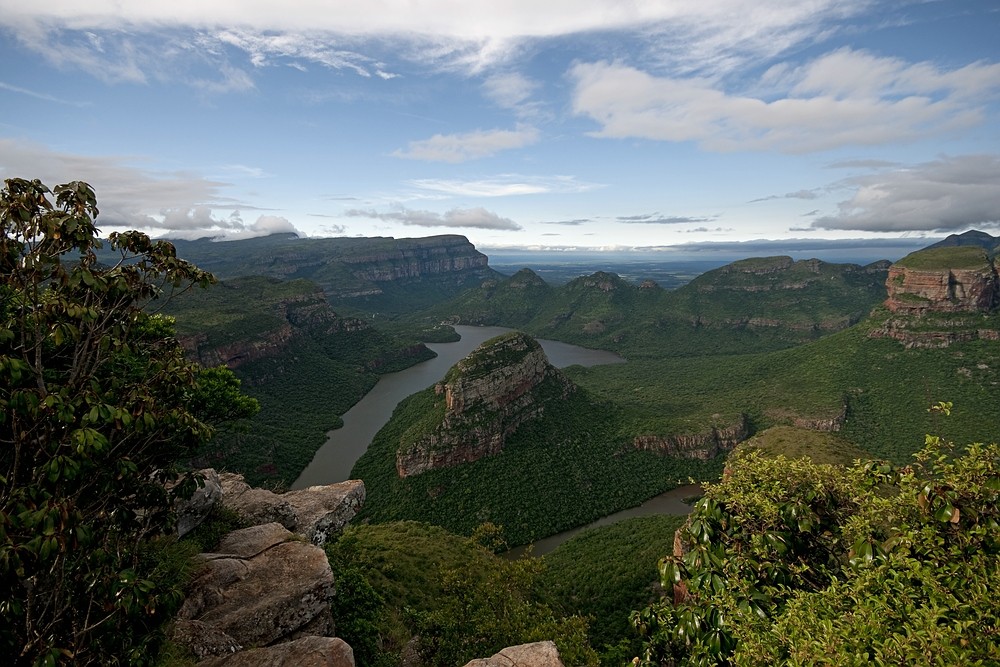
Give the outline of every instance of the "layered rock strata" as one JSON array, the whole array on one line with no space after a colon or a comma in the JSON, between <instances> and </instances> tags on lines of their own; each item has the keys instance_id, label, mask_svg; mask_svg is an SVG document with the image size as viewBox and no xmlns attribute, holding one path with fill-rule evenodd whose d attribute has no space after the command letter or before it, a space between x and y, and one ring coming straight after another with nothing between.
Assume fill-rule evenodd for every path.
<instances>
[{"instance_id":1,"label":"layered rock strata","mask_svg":"<svg viewBox=\"0 0 1000 667\"><path fill-rule=\"evenodd\" d=\"M974 246L938 246L912 253L890 267L886 283L887 297L884 304L890 315L881 326L873 329L868 335L873 338L890 338L898 341L908 348L943 348L955 343L976 340L1000 340L1000 328L996 316L1000 302L1000 279L995 262L982 248Z\"/></svg>"},{"instance_id":2,"label":"layered rock strata","mask_svg":"<svg viewBox=\"0 0 1000 667\"><path fill-rule=\"evenodd\" d=\"M984 252L980 252L982 261L979 267L961 268L914 269L898 263L890 267L886 284L888 295L885 304L890 312L906 314L991 312L1000 302L1000 283L995 265L987 257Z\"/></svg>"},{"instance_id":3,"label":"layered rock strata","mask_svg":"<svg viewBox=\"0 0 1000 667\"><path fill-rule=\"evenodd\" d=\"M401 478L416 475L429 470L471 462L501 452L507 440L522 424L541 415L545 408L545 401L564 398L575 388L561 372L550 365L540 345L532 338L520 332L514 332L487 341L451 369L443 382L434 387L442 414L441 420L425 431L412 436L412 441L401 443L396 459L397 472Z\"/></svg>"},{"instance_id":4,"label":"layered rock strata","mask_svg":"<svg viewBox=\"0 0 1000 667\"><path fill-rule=\"evenodd\" d=\"M739 443L749 436L750 426L746 415L741 415L736 423L721 427L711 427L707 432L699 434L671 435L639 435L632 440L635 449L649 451L668 456L704 460L712 459L722 453L730 451Z\"/></svg>"}]
</instances>

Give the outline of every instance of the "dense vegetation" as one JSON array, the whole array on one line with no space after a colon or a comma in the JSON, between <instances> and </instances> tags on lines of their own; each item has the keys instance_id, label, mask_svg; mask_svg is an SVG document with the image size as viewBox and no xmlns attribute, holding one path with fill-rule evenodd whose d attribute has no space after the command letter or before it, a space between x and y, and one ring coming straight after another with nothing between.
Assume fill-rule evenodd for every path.
<instances>
[{"instance_id":1,"label":"dense vegetation","mask_svg":"<svg viewBox=\"0 0 1000 667\"><path fill-rule=\"evenodd\" d=\"M657 561L672 543L675 531L684 523L684 516L659 515L629 519L607 526L585 530L542 557L544 568L538 578L539 595L554 608L564 614L588 617L590 644L601 653L601 664L618 665L628 662L642 650L638 638L628 622L631 611L647 606L659 597Z\"/></svg>"},{"instance_id":2,"label":"dense vegetation","mask_svg":"<svg viewBox=\"0 0 1000 667\"><path fill-rule=\"evenodd\" d=\"M741 665L790 664L885 665L915 664L994 665L1000 653L1000 602L994 593L1000 582L1000 446L974 444L961 451L937 437L927 436L927 443L909 466L898 468L872 461L847 469L800 460L762 458L757 452L734 464L722 482L709 488L679 536L683 551L669 554L660 561L661 583L669 593L664 600L632 615L633 624L645 638L643 665Z\"/></svg>"},{"instance_id":3,"label":"dense vegetation","mask_svg":"<svg viewBox=\"0 0 1000 667\"><path fill-rule=\"evenodd\" d=\"M340 416L373 387L380 373L396 371L433 356L426 347L376 330L359 320L336 316L315 284L305 280L286 281L260 276L250 276L221 282L211 288L175 298L164 310L177 319L178 331L206 350L229 350L231 354L249 354L272 339L276 350L239 365L234 373L243 380L246 392L260 401L261 412L252 419L232 423L200 457L198 463L242 472L250 484L291 485L325 440L325 432L341 425Z\"/></svg>"},{"instance_id":4,"label":"dense vegetation","mask_svg":"<svg viewBox=\"0 0 1000 667\"><path fill-rule=\"evenodd\" d=\"M632 359L697 356L710 349L717 354L741 354L751 351L769 351L790 347L846 327L862 319L885 295L886 262L866 267L827 263L816 260L794 262L787 256L746 260L712 270L674 291L665 291L654 283L633 284L612 273L598 272L553 288L527 268L506 280L490 280L478 288L407 318L412 323L447 321L516 327L537 336L620 352Z\"/></svg>"},{"instance_id":5,"label":"dense vegetation","mask_svg":"<svg viewBox=\"0 0 1000 667\"><path fill-rule=\"evenodd\" d=\"M353 647L356 663L368 667L387 667L400 664L405 651L416 651L424 665L450 667L493 654L505 647L534 641L555 640L566 666L596 665L596 656L586 640L587 621L578 616L558 614L534 595L534 583L543 567L537 559L505 560L470 539L458 537L439 528L413 522L353 526L326 548L338 580L338 594L333 610L338 633ZM493 531L484 525L483 537L488 539Z\"/></svg>"},{"instance_id":6,"label":"dense vegetation","mask_svg":"<svg viewBox=\"0 0 1000 667\"><path fill-rule=\"evenodd\" d=\"M633 450L621 435L621 412L611 404L594 402L586 392L576 391L566 399L547 402L542 418L524 424L509 440L502 454L453 468L430 471L400 480L395 469L396 450L405 432L435 407L434 389L428 389L404 400L353 469L351 476L365 481L368 497L360 518L376 522L410 519L436 524L460 534L470 535L480 523L491 522L503 527L507 541L514 546L591 521L623 507L632 506L691 477L714 478L721 471L721 462L678 459Z\"/></svg>"},{"instance_id":7,"label":"dense vegetation","mask_svg":"<svg viewBox=\"0 0 1000 667\"><path fill-rule=\"evenodd\" d=\"M0 194L0 450L0 647L8 665L147 664L159 639L156 629L180 602L179 578L164 570L153 543L172 528L172 500L194 490L197 478L178 469L176 462L193 454L214 433L211 424L254 413L257 403L239 394L239 382L224 369L205 370L185 360L168 321L145 312L146 303L159 297L162 285L208 284L213 277L175 256L171 245L135 232L111 235L109 245L119 260L107 266L97 261L96 197L87 183L73 182L50 190L38 181L7 179Z\"/></svg>"}]
</instances>

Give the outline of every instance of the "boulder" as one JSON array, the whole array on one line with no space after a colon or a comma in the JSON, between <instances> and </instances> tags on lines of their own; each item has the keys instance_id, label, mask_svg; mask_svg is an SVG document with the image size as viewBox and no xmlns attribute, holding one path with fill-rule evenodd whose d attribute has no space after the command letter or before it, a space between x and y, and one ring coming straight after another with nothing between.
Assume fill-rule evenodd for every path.
<instances>
[{"instance_id":1,"label":"boulder","mask_svg":"<svg viewBox=\"0 0 1000 667\"><path fill-rule=\"evenodd\" d=\"M224 507L232 510L251 525L274 522L303 535L314 544L323 545L330 538L339 533L361 508L365 499L365 488L362 480L350 480L336 484L315 486L280 494L246 485L242 475L227 473L221 476Z\"/></svg>"},{"instance_id":2,"label":"boulder","mask_svg":"<svg viewBox=\"0 0 1000 667\"><path fill-rule=\"evenodd\" d=\"M266 646L294 636L305 628L331 630L330 604L334 594L334 579L325 552L317 546L300 540L279 524L271 523L234 531L222 540L217 553L201 555L207 566L190 586L190 592L178 615L179 621L195 621L212 626L232 639L234 645L249 647ZM187 644L197 655L205 655L214 650L210 647ZM175 632L174 640L182 643Z\"/></svg>"},{"instance_id":3,"label":"boulder","mask_svg":"<svg viewBox=\"0 0 1000 667\"><path fill-rule=\"evenodd\" d=\"M467 663L464 667L563 667L563 663L559 656L557 648L552 641L542 641L505 648L491 657L473 660Z\"/></svg>"},{"instance_id":4,"label":"boulder","mask_svg":"<svg viewBox=\"0 0 1000 667\"><path fill-rule=\"evenodd\" d=\"M250 649L227 656L213 658L197 663L197 667L355 667L352 648L340 638L309 636L292 641L265 648Z\"/></svg>"},{"instance_id":5,"label":"boulder","mask_svg":"<svg viewBox=\"0 0 1000 667\"><path fill-rule=\"evenodd\" d=\"M288 492L280 496L291 508L295 517L295 530L302 534L314 544L322 546L330 538L340 533L347 524L360 510L364 504L366 491L362 480L348 480L334 484L308 487L304 489Z\"/></svg>"},{"instance_id":6,"label":"boulder","mask_svg":"<svg viewBox=\"0 0 1000 667\"><path fill-rule=\"evenodd\" d=\"M295 514L290 505L279 495L265 489L250 487L244 480L243 476L235 473L223 473L220 477L223 494L223 506L233 511L249 524L254 525L276 522L290 530L294 530L296 522Z\"/></svg>"},{"instance_id":7,"label":"boulder","mask_svg":"<svg viewBox=\"0 0 1000 667\"><path fill-rule=\"evenodd\" d=\"M212 468L200 471L205 483L198 488L190 498L184 499L178 498L175 502L174 507L177 518L177 537L182 537L199 525L211 512L218 504L222 498L223 493L218 473Z\"/></svg>"}]
</instances>

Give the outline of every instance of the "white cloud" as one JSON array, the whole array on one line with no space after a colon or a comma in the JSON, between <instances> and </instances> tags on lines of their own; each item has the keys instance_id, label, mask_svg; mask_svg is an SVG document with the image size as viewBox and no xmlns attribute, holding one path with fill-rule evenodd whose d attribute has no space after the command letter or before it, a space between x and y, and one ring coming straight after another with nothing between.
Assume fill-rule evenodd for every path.
<instances>
[{"instance_id":1,"label":"white cloud","mask_svg":"<svg viewBox=\"0 0 1000 667\"><path fill-rule=\"evenodd\" d=\"M977 227L1000 227L1000 155L969 155L954 157L945 157L929 162L846 179L839 185L854 188L854 195L839 204L837 215L818 218L813 224L814 228L833 230L851 230L885 232L924 231L952 232Z\"/></svg>"},{"instance_id":2,"label":"white cloud","mask_svg":"<svg viewBox=\"0 0 1000 667\"><path fill-rule=\"evenodd\" d=\"M523 229L516 222L480 207L465 209L453 209L441 214L436 212L415 210L402 208L389 212L378 212L374 210L351 209L344 213L349 217L362 217L411 226L430 227L469 228L516 231Z\"/></svg>"},{"instance_id":3,"label":"white cloud","mask_svg":"<svg viewBox=\"0 0 1000 667\"><path fill-rule=\"evenodd\" d=\"M483 84L483 89L485 96L501 108L512 110L520 118L537 118L543 116L543 104L531 98L541 89L541 84L519 73L505 73L491 76L486 79Z\"/></svg>"},{"instance_id":4,"label":"white cloud","mask_svg":"<svg viewBox=\"0 0 1000 667\"><path fill-rule=\"evenodd\" d=\"M326 0L294 0L248 3L243 0L145 0L141 1L91 0L83 4L77 0L0 0L0 26L11 28L25 45L57 63L75 66L110 81L142 81L160 66L155 57L158 50L164 59L193 41L188 34L169 49L153 43L153 33L193 31L209 39L198 46L218 54L221 42L243 50L257 67L276 59L300 59L365 75L394 76L364 52L375 40L380 48L411 62L474 73L483 72L505 62L538 39L610 31L628 32L643 53L643 62L668 62L688 71L729 71L740 63L757 61L827 34L837 22L857 15L871 5L871 0L808 0L791 3L762 3L757 0L678 0L640 3L615 0L509 0L471 5L467 0L427 0L405 3L388 0L331 3Z\"/></svg>"},{"instance_id":5,"label":"white cloud","mask_svg":"<svg viewBox=\"0 0 1000 667\"><path fill-rule=\"evenodd\" d=\"M211 209L204 207L195 207L191 209L173 209L162 212L160 217L147 227L156 236L174 239L192 240L202 238L211 238L222 241L246 239L280 233L291 233L301 235L292 223L282 216L260 215L254 223L246 224L238 211L234 211L224 218L213 217Z\"/></svg>"},{"instance_id":6,"label":"white cloud","mask_svg":"<svg viewBox=\"0 0 1000 667\"><path fill-rule=\"evenodd\" d=\"M248 237L283 231L297 231L288 220L263 214L255 223L246 224L235 209L253 209L252 205L226 195L230 183L208 179L195 173L179 171L165 172L133 166L142 159L132 156L113 156L95 157L56 152L40 145L0 137L0 177L38 179L50 187L74 180L86 181L95 189L100 213L96 221L102 230L119 229L140 229L174 238L197 238L208 236ZM230 211L225 217L219 217L217 211Z\"/></svg>"},{"instance_id":7,"label":"white cloud","mask_svg":"<svg viewBox=\"0 0 1000 667\"><path fill-rule=\"evenodd\" d=\"M539 137L539 130L530 126L519 126L514 130L479 130L467 133L446 135L438 134L428 139L410 142L406 150L393 151L392 155L400 158L457 163L491 156L501 151L519 148L535 143Z\"/></svg>"},{"instance_id":8,"label":"white cloud","mask_svg":"<svg viewBox=\"0 0 1000 667\"><path fill-rule=\"evenodd\" d=\"M766 150L799 153L825 150L850 145L875 145L912 140L954 129L972 126L983 121L982 99L1000 92L1000 64L976 63L956 70L944 71L928 63L907 64L893 58L880 58L864 52L840 50L799 67L765 75L769 87L780 83L785 92L771 100L728 92L713 80L694 77L682 78L658 77L628 66L604 62L574 65L569 74L574 86L573 111L597 121L600 127L593 136L612 138L640 138L676 142L693 141L713 151Z\"/></svg>"},{"instance_id":9,"label":"white cloud","mask_svg":"<svg viewBox=\"0 0 1000 667\"><path fill-rule=\"evenodd\" d=\"M448 179L417 179L406 182L412 186L421 189L453 196L467 196L490 197L559 193L575 193L588 191L603 186L578 181L572 176L523 176L515 174L505 174L493 178L463 181Z\"/></svg>"}]
</instances>

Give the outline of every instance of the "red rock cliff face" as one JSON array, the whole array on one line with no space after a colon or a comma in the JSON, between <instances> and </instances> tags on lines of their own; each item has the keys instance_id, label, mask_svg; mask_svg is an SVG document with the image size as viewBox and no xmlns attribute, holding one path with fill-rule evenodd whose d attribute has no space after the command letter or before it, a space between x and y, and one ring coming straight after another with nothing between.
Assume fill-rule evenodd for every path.
<instances>
[{"instance_id":1,"label":"red rock cliff face","mask_svg":"<svg viewBox=\"0 0 1000 667\"><path fill-rule=\"evenodd\" d=\"M996 307L1000 293L997 271L991 262L986 262L981 268L975 269L916 270L897 265L890 267L886 284L888 295L885 305L892 313L919 314L929 312L953 313L966 312L989 312Z\"/></svg>"},{"instance_id":2,"label":"red rock cliff face","mask_svg":"<svg viewBox=\"0 0 1000 667\"><path fill-rule=\"evenodd\" d=\"M908 347L939 348L963 341L1000 339L1000 330L995 326L996 317L990 317L1000 305L1000 282L995 262L980 249L940 247L927 249L912 254L890 267L886 284L888 297L884 303L892 316L868 335L874 338L893 338Z\"/></svg>"},{"instance_id":3,"label":"red rock cliff face","mask_svg":"<svg viewBox=\"0 0 1000 667\"><path fill-rule=\"evenodd\" d=\"M551 366L538 343L527 335L516 332L487 341L453 368L443 382L436 385L435 390L443 404L444 416L438 425L412 442L402 444L396 455L397 472L401 478L416 475L434 469L471 462L500 452L511 434L522 424L541 415L546 407L538 392L544 385L563 398L575 388L561 372Z\"/></svg>"}]
</instances>

